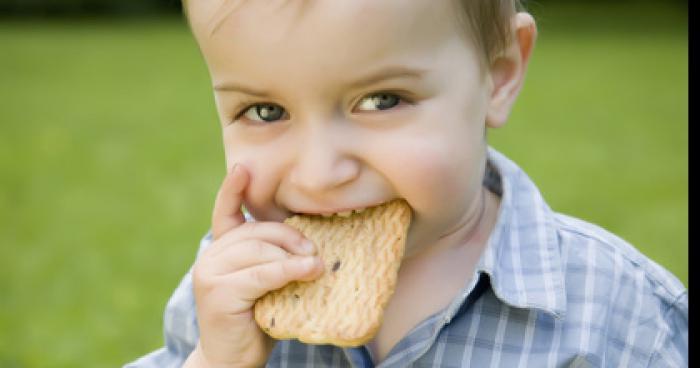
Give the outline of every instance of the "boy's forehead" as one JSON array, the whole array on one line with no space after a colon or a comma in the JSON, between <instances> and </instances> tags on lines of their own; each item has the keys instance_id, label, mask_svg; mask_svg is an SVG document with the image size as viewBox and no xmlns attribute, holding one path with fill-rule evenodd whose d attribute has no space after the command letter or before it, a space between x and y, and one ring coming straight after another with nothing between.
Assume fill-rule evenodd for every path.
<instances>
[{"instance_id":1,"label":"boy's forehead","mask_svg":"<svg viewBox=\"0 0 700 368\"><path fill-rule=\"evenodd\" d=\"M285 34L296 30L303 32L310 28L314 31L350 30L361 31L368 26L373 30L378 25L383 25L388 29L413 29L425 32L453 18L449 16L453 9L453 0L385 0L379 1L361 0L190 0L189 14L197 33L212 35L222 28L239 31L252 28L256 32L272 33L285 29ZM424 25L431 25L427 30Z\"/></svg>"},{"instance_id":2,"label":"boy's forehead","mask_svg":"<svg viewBox=\"0 0 700 368\"><path fill-rule=\"evenodd\" d=\"M360 66L373 63L391 62L394 57L418 61L424 58L430 58L430 50L438 47L447 38L458 37L452 0L385 0L379 1L365 0L337 1L291 0L271 1L249 0L230 1L222 0L190 0L189 15L193 30L213 73L221 66L275 70L283 69L285 64L303 63L332 72L342 73L344 67Z\"/></svg>"}]
</instances>

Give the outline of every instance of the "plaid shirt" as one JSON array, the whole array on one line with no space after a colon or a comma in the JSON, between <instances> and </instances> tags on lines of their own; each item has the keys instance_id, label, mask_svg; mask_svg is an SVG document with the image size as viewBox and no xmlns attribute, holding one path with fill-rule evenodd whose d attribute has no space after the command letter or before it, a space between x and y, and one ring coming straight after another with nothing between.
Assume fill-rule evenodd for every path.
<instances>
[{"instance_id":1,"label":"plaid shirt","mask_svg":"<svg viewBox=\"0 0 700 368\"><path fill-rule=\"evenodd\" d=\"M498 220L472 279L447 307L419 323L394 347L379 367L680 367L688 365L688 292L674 276L621 239L594 225L552 211L526 174L507 158L490 148L488 156L493 173L486 183L502 197ZM173 294L165 310L165 347L141 358L126 367L180 367L195 345L198 333L191 277L188 273ZM308 345L295 340L284 340L277 343L268 361L268 367L374 367L367 348L341 348L329 345ZM199 252L211 242L208 234L202 241Z\"/></svg>"}]
</instances>

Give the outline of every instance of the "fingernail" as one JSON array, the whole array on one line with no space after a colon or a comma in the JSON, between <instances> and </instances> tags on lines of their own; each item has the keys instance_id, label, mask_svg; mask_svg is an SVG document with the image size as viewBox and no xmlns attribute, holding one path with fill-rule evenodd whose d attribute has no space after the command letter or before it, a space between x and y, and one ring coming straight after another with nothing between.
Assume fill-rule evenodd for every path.
<instances>
[{"instance_id":1,"label":"fingernail","mask_svg":"<svg viewBox=\"0 0 700 368\"><path fill-rule=\"evenodd\" d=\"M236 169L238 167L238 163L235 163L231 168L229 172L230 173L232 174Z\"/></svg>"},{"instance_id":2,"label":"fingernail","mask_svg":"<svg viewBox=\"0 0 700 368\"><path fill-rule=\"evenodd\" d=\"M303 267L309 269L314 267L317 261L317 258L315 257L307 257L303 259L302 258L302 263Z\"/></svg>"},{"instance_id":3,"label":"fingernail","mask_svg":"<svg viewBox=\"0 0 700 368\"><path fill-rule=\"evenodd\" d=\"M313 254L315 251L316 250L314 244L309 240L304 240L301 245L301 247L304 253L309 254Z\"/></svg>"}]
</instances>

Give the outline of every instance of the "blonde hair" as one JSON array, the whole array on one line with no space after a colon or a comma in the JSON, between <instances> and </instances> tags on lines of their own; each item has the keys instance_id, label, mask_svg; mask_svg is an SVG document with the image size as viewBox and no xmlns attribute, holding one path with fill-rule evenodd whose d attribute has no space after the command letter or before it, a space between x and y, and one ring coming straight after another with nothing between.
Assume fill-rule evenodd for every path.
<instances>
[{"instance_id":1,"label":"blonde hair","mask_svg":"<svg viewBox=\"0 0 700 368\"><path fill-rule=\"evenodd\" d=\"M511 41L512 31L510 21L516 13L523 10L524 8L521 0L453 0L458 8L458 21L465 28L465 32L473 37L473 40L482 51L483 60L487 62L493 61L500 53L504 51ZM187 18L187 8L189 0L181 0L184 14Z\"/></svg>"},{"instance_id":2,"label":"blonde hair","mask_svg":"<svg viewBox=\"0 0 700 368\"><path fill-rule=\"evenodd\" d=\"M517 12L524 10L523 3L519 0L455 0L461 11L458 12L458 19L466 29L467 33L472 35L474 41L482 50L485 61L492 61L507 48L511 41L512 33L511 20Z\"/></svg>"}]
</instances>

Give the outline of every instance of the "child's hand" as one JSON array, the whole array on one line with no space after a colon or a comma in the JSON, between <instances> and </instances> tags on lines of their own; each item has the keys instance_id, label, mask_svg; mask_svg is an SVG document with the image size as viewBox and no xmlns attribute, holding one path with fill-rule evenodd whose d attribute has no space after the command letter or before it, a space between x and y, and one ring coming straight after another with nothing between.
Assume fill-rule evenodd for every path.
<instances>
[{"instance_id":1,"label":"child's hand","mask_svg":"<svg viewBox=\"0 0 700 368\"><path fill-rule=\"evenodd\" d=\"M286 224L274 222L258 222L246 223L241 209L243 194L250 181L247 171L239 165L227 175L217 195L212 218L213 243L196 262L192 272L200 337L198 345L184 366L231 367L263 366L273 347L273 340L260 329L254 320L253 307L256 300L269 291L280 288L293 280L312 280L321 275L323 268L322 262L314 256L315 250L310 243L305 247L306 240L301 233Z\"/></svg>"}]
</instances>

